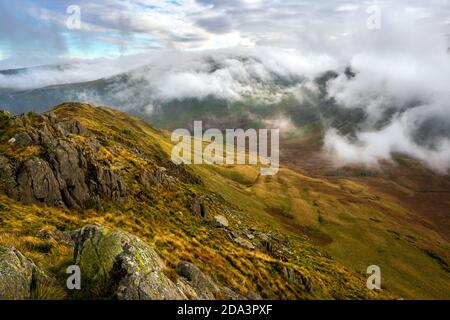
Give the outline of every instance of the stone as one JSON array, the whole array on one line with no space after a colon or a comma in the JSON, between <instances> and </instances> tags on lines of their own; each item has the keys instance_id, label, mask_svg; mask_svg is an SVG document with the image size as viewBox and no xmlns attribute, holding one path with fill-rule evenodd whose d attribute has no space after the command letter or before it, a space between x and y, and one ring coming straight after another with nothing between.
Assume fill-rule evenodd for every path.
<instances>
[{"instance_id":1,"label":"stone","mask_svg":"<svg viewBox=\"0 0 450 320\"><path fill-rule=\"evenodd\" d=\"M171 188L173 183L177 180L173 177L167 174L167 169L163 167L161 167L152 172L152 173L148 172L144 172L139 178L141 183L147 188L149 188L153 186L158 187L160 187Z\"/></svg>"},{"instance_id":2,"label":"stone","mask_svg":"<svg viewBox=\"0 0 450 320\"><path fill-rule=\"evenodd\" d=\"M74 120L64 120L66 121L62 121L57 124L58 128L62 131L62 133L66 135L69 134L79 135L83 136L87 136L89 135L89 131L78 121Z\"/></svg>"},{"instance_id":3,"label":"stone","mask_svg":"<svg viewBox=\"0 0 450 320\"><path fill-rule=\"evenodd\" d=\"M65 207L73 209L80 209L101 208L100 197L119 202L126 193L126 186L120 174L94 158L90 152L78 150L77 145L68 141L55 137L55 132L45 125L41 128L33 139L41 142L45 152L43 156L29 158L21 163L12 163L3 157L0 163L5 163L5 167L0 171L0 177L3 181L8 180L6 184L6 191L9 196L28 204L32 203L49 205L55 207ZM15 144L23 138L16 137ZM13 168L18 167L17 171Z\"/></svg>"},{"instance_id":4,"label":"stone","mask_svg":"<svg viewBox=\"0 0 450 320\"><path fill-rule=\"evenodd\" d=\"M178 264L176 270L179 275L185 278L185 285L189 285L194 291L198 299L206 299L208 300L215 299L215 295L219 293L219 288L210 278L203 274L199 268L190 262L183 261Z\"/></svg>"},{"instance_id":5,"label":"stone","mask_svg":"<svg viewBox=\"0 0 450 320\"><path fill-rule=\"evenodd\" d=\"M208 209L205 203L204 202L203 198L199 197L196 197L192 206L192 209L194 212L195 213L203 218L206 218L208 214Z\"/></svg>"},{"instance_id":6,"label":"stone","mask_svg":"<svg viewBox=\"0 0 450 320\"><path fill-rule=\"evenodd\" d=\"M255 247L252 242L241 237L237 237L233 239L233 240L240 245L247 248L248 249L252 250L256 248Z\"/></svg>"},{"instance_id":7,"label":"stone","mask_svg":"<svg viewBox=\"0 0 450 320\"><path fill-rule=\"evenodd\" d=\"M284 278L290 283L294 283L299 282L304 286L306 291L309 293L313 293L314 289L312 284L310 280L306 277L293 269L288 267L284 267L282 271L283 273Z\"/></svg>"},{"instance_id":8,"label":"stone","mask_svg":"<svg viewBox=\"0 0 450 320\"><path fill-rule=\"evenodd\" d=\"M227 228L229 224L228 220L223 216L221 215L216 215L212 221L211 222L212 226L219 228Z\"/></svg>"},{"instance_id":9,"label":"stone","mask_svg":"<svg viewBox=\"0 0 450 320\"><path fill-rule=\"evenodd\" d=\"M109 297L122 300L171 300L186 299L185 295L163 272L165 264L156 252L148 245L136 237L123 231L114 230L98 225L88 225L80 229L75 236L74 263L80 266L84 281L92 294L98 294L102 297Z\"/></svg>"},{"instance_id":10,"label":"stone","mask_svg":"<svg viewBox=\"0 0 450 320\"><path fill-rule=\"evenodd\" d=\"M0 246L0 300L22 300L31 299L33 291L43 273L32 261L21 254L20 252L13 248L5 247Z\"/></svg>"},{"instance_id":11,"label":"stone","mask_svg":"<svg viewBox=\"0 0 450 320\"><path fill-rule=\"evenodd\" d=\"M12 144L13 144L19 147L26 147L32 145L33 141L33 140L28 133L24 132L22 132L14 135Z\"/></svg>"},{"instance_id":12,"label":"stone","mask_svg":"<svg viewBox=\"0 0 450 320\"><path fill-rule=\"evenodd\" d=\"M45 203L55 207L62 207L63 203L60 191L60 186L55 176L48 163L40 158L34 157L28 159L19 167L17 175L17 185L12 189L7 190L7 193L16 197L20 201L26 204L38 203Z\"/></svg>"},{"instance_id":13,"label":"stone","mask_svg":"<svg viewBox=\"0 0 450 320\"><path fill-rule=\"evenodd\" d=\"M261 245L266 252L270 253L274 253L274 250L272 242L267 240L262 240L261 243Z\"/></svg>"},{"instance_id":14,"label":"stone","mask_svg":"<svg viewBox=\"0 0 450 320\"><path fill-rule=\"evenodd\" d=\"M5 182L4 183L4 188L5 186L6 190L13 189L16 184L14 174L15 174L15 170L8 158L4 157L5 156L0 155L0 180Z\"/></svg>"}]
</instances>

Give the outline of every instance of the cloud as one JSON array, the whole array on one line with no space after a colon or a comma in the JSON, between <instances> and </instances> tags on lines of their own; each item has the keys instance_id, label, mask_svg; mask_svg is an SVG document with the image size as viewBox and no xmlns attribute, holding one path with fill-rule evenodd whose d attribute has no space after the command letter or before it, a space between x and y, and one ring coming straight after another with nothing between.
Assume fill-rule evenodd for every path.
<instances>
[{"instance_id":1,"label":"cloud","mask_svg":"<svg viewBox=\"0 0 450 320\"><path fill-rule=\"evenodd\" d=\"M417 24L410 14L417 14L418 10L409 10L384 13L382 30L362 49L351 58L350 65L356 74L354 78L349 78L343 74L330 82L328 89L329 97L334 98L342 108L363 110L367 117L353 138L339 135L333 127L327 132L325 140L325 149L333 153L339 163L362 163L375 164L382 160L390 160L393 153L403 153L421 160L434 169L443 172L450 168L450 90L448 84L450 80L450 56L448 50L449 45L442 27L429 24Z\"/></svg>"},{"instance_id":2,"label":"cloud","mask_svg":"<svg viewBox=\"0 0 450 320\"><path fill-rule=\"evenodd\" d=\"M136 101L138 105L149 104L153 106L176 100L193 98L201 100L212 97L232 101L237 101L250 97L262 100L272 101L277 100L284 90L289 90L305 79L311 79L322 72L335 68L337 64L333 58L325 55L310 55L294 50L259 47L255 49L234 48L196 52L183 52L179 51L155 52L147 57L148 64L143 68L138 68L127 74L127 81L116 81L107 88L110 96L130 106L130 101ZM277 83L281 79L282 84ZM138 93L139 99L135 98Z\"/></svg>"},{"instance_id":3,"label":"cloud","mask_svg":"<svg viewBox=\"0 0 450 320\"><path fill-rule=\"evenodd\" d=\"M114 59L73 60L60 60L58 65L52 65L22 69L15 72L6 72L0 73L0 89L26 90L40 88L55 85L84 82L110 77L139 67L145 65L148 61L147 54L143 55L124 56Z\"/></svg>"},{"instance_id":4,"label":"cloud","mask_svg":"<svg viewBox=\"0 0 450 320\"><path fill-rule=\"evenodd\" d=\"M425 7L419 0L360 2L333 0L325 2L288 0L283 1L203 0L168 1L158 0L97 1L91 0L80 1L84 26L79 32L67 32L63 26L66 5L73 1L64 0L50 6L48 2L20 0L33 20L21 27L17 14L19 7L2 5L7 17L0 22L0 49L9 64L50 60L63 66L36 68L14 74L0 74L0 88L29 89L51 85L94 80L127 72L125 77L107 81L107 100L88 88L78 93L80 97L101 103L115 102L115 106L153 110L163 103L179 99L212 97L233 101L244 99L249 96L273 101L287 93L302 98L302 88L314 86L313 79L326 70L336 70L340 75L328 83L327 92L340 109L365 112L364 122L354 124L353 136L340 135L336 128L329 127L324 146L341 163L365 162L371 164L390 159L393 153L401 152L422 160L435 169L444 171L448 166L450 127L450 94L449 23L450 7L440 0L430 0ZM372 4L381 8L381 30L370 30L366 25L369 15L366 10ZM342 72L349 64L356 76L351 79ZM119 60L107 59L118 54L124 55ZM17 27L8 34L11 26Z\"/></svg>"}]
</instances>

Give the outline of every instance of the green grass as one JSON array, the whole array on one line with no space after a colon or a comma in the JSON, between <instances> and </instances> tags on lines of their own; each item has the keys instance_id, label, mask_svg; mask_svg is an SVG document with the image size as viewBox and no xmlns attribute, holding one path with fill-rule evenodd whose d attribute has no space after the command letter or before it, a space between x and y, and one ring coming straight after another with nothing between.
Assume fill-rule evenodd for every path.
<instances>
[{"instance_id":1,"label":"green grass","mask_svg":"<svg viewBox=\"0 0 450 320\"><path fill-rule=\"evenodd\" d=\"M54 297L70 299L75 297L61 289L65 287L65 269L72 261L73 247L57 237L58 231L74 230L88 223L98 223L114 228L118 228L136 235L155 248L167 264L167 273L174 276L177 263L182 260L191 261L220 285L235 288L243 294L255 292L268 299L354 299L393 298L388 291L377 293L365 289L365 277L351 270L322 252L303 235L285 231L278 218L267 214L269 198L263 199L253 188L259 185L258 168L237 166L233 168L210 166L198 166L175 172L169 156L172 145L167 132L157 130L139 119L108 108L96 108L83 104L66 103L52 110L61 119L76 119L92 132L101 146L95 156L97 160L121 172L128 188L127 197L118 203L103 201L103 211L90 210L74 211L21 204L0 193L0 245L14 246L50 274L58 285L48 284L33 298L44 299ZM226 215L230 222L230 229L236 232L246 232L255 227L265 232L271 232L276 238L275 242L283 258L277 257L260 249L250 250L234 242L224 230L211 227L209 220L216 214ZM137 177L145 171L149 171L162 166L167 167L169 174L175 175L178 179L172 188L152 187L147 189L137 182ZM289 283L281 272L285 268L291 268L313 282L314 291L309 293L301 282ZM205 196L210 214L206 220L192 212L191 207L195 196ZM92 137L71 136L69 140L81 150L88 150ZM201 176L205 184L191 184L189 178L196 175ZM275 206L284 200L280 192L280 201L270 200ZM3 143L0 147L9 148ZM10 133L5 133L5 140Z\"/></svg>"}]
</instances>

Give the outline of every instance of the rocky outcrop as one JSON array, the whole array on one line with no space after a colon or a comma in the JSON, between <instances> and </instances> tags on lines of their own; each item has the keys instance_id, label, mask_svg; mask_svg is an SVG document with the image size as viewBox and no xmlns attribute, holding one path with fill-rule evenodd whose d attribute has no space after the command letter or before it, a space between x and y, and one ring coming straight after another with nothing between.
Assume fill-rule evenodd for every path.
<instances>
[{"instance_id":1,"label":"rocky outcrop","mask_svg":"<svg viewBox=\"0 0 450 320\"><path fill-rule=\"evenodd\" d=\"M98 225L87 225L78 231L75 237L75 245L74 262L80 266L84 283L88 282L88 290L91 289L101 296L127 300L170 299L186 299L185 295L163 272L165 266L162 260L154 250L139 239L125 232L112 230Z\"/></svg>"},{"instance_id":2,"label":"rocky outcrop","mask_svg":"<svg viewBox=\"0 0 450 320\"><path fill-rule=\"evenodd\" d=\"M61 131L67 133L78 135L86 136L90 134L88 130L79 122L74 120L66 120L58 123L58 126ZM50 114L51 119L55 119L57 118L53 116L55 115L51 113Z\"/></svg>"},{"instance_id":3,"label":"rocky outcrop","mask_svg":"<svg viewBox=\"0 0 450 320\"><path fill-rule=\"evenodd\" d=\"M15 187L7 190L8 194L13 196L23 203L45 203L54 206L61 207L63 203L59 184L49 164L45 161L39 158L34 157L24 161L17 170Z\"/></svg>"},{"instance_id":4,"label":"rocky outcrop","mask_svg":"<svg viewBox=\"0 0 450 320\"><path fill-rule=\"evenodd\" d=\"M38 283L43 276L43 272L30 260L21 254L20 252L13 248L3 247L0 246L0 300L23 300L30 299Z\"/></svg>"},{"instance_id":5,"label":"rocky outcrop","mask_svg":"<svg viewBox=\"0 0 450 320\"><path fill-rule=\"evenodd\" d=\"M14 134L10 141L14 146L21 147L35 145L41 147L42 153L20 161L0 156L0 164L4 164L0 170L0 178L5 184L6 194L26 204L34 203L76 209L101 208L101 197L108 200L119 201L126 193L126 187L119 172L112 170L107 161L97 161L94 155L98 152L98 144L93 137L88 145L93 147L81 149L74 139L67 139L68 135L91 136L90 132L79 122L75 120L59 120L57 116L52 113L41 115L23 115L13 118L27 130ZM34 124L30 118L34 119Z\"/></svg>"},{"instance_id":6,"label":"rocky outcrop","mask_svg":"<svg viewBox=\"0 0 450 320\"><path fill-rule=\"evenodd\" d=\"M170 189L177 179L169 175L166 168L162 167L160 167L153 171L152 173L148 172L144 172L139 178L140 182L147 188L154 187L163 187L169 189Z\"/></svg>"},{"instance_id":7,"label":"rocky outcrop","mask_svg":"<svg viewBox=\"0 0 450 320\"><path fill-rule=\"evenodd\" d=\"M211 222L211 225L218 228L227 228L229 224L228 220L223 216L221 215L216 215Z\"/></svg>"}]
</instances>

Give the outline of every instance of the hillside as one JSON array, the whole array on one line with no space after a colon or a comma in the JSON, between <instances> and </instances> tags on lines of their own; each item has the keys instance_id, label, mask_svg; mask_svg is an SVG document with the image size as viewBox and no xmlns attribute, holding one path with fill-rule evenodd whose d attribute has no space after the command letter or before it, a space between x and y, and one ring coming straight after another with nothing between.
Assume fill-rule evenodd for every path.
<instances>
[{"instance_id":1,"label":"hillside","mask_svg":"<svg viewBox=\"0 0 450 320\"><path fill-rule=\"evenodd\" d=\"M168 155L171 149L168 133L154 128L139 119L108 108L75 103L65 103L42 115L31 113L14 117L2 112L0 123L1 140L0 246L14 247L43 270L51 278L33 298L106 298L91 290L83 291L75 296L65 288L66 268L74 262L74 245L68 234L88 224L100 224L110 228L128 232L153 247L165 263L164 274L175 282L180 273L177 267L181 261L191 262L221 287L247 298L293 299L363 299L396 297L386 289L378 293L366 289L366 275L348 268L317 247L316 233L302 228L285 230L284 218L277 217L277 205L286 201L280 197L269 209L266 195L257 191L252 196L244 185L253 178L255 167L228 168L211 166L188 167L173 165ZM217 214L224 216L228 222L228 227L219 228L211 222ZM287 175L302 176L286 169L277 181ZM259 188L257 183L251 188Z\"/></svg>"}]
</instances>

